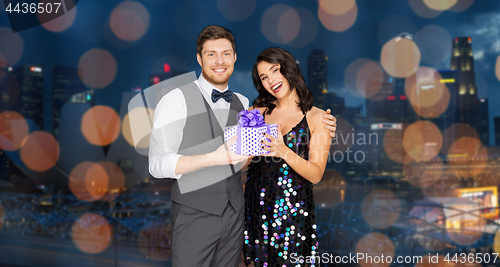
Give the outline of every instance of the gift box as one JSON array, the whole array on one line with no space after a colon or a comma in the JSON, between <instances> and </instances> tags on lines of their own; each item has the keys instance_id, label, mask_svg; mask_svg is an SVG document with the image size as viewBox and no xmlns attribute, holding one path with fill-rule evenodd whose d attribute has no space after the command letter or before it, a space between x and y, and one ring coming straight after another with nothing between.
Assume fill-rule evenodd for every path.
<instances>
[{"instance_id":1,"label":"gift box","mask_svg":"<svg viewBox=\"0 0 500 267\"><path fill-rule=\"evenodd\" d=\"M231 151L237 154L244 155L252 155L256 156L268 153L268 151L261 148L262 146L261 140L265 139L263 134L267 133L272 136L277 137L277 124L266 124L258 109L250 111L244 110L238 114L238 124L234 126L225 128L224 135L225 142L227 142L235 135L239 136L236 141L230 148Z\"/></svg>"}]
</instances>

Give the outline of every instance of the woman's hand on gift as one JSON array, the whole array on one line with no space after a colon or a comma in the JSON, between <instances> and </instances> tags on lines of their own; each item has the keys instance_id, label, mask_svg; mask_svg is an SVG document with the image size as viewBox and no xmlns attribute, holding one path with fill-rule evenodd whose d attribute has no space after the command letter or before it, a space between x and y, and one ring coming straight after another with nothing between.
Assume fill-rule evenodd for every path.
<instances>
[{"instance_id":1,"label":"woman's hand on gift","mask_svg":"<svg viewBox=\"0 0 500 267\"><path fill-rule=\"evenodd\" d=\"M281 131L281 125L278 125L277 133L277 138L273 137L273 136L266 133L264 133L264 137L268 139L265 139L261 140L262 145L262 149L269 151L270 152L264 155L266 156L270 156L283 158L286 153L290 151L290 150L285 144L283 139L283 135ZM271 140L269 141L266 140Z\"/></svg>"}]
</instances>

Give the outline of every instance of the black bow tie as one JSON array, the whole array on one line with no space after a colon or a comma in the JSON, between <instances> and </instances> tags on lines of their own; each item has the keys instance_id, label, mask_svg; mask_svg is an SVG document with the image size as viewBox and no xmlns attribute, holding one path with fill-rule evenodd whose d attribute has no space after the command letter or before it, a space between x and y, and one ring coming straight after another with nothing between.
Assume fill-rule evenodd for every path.
<instances>
[{"instance_id":1,"label":"black bow tie","mask_svg":"<svg viewBox=\"0 0 500 267\"><path fill-rule=\"evenodd\" d=\"M223 98L226 102L230 103L233 97L233 92L230 90L224 91L226 92L221 93L218 91L214 89L213 89L211 97L212 98L212 102L215 103L221 98Z\"/></svg>"}]
</instances>

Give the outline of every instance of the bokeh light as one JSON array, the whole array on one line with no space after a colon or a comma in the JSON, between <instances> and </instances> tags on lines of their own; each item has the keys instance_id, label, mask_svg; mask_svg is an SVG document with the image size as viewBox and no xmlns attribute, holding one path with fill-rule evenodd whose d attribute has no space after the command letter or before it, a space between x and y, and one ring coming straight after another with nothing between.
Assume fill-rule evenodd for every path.
<instances>
[{"instance_id":1,"label":"bokeh light","mask_svg":"<svg viewBox=\"0 0 500 267\"><path fill-rule=\"evenodd\" d=\"M384 82L384 73L380 65L376 62L371 60L363 64L359 70L356 77L356 87L360 95L365 98L370 98L377 94L380 90Z\"/></svg>"},{"instance_id":2,"label":"bokeh light","mask_svg":"<svg viewBox=\"0 0 500 267\"><path fill-rule=\"evenodd\" d=\"M371 60L364 58L359 58L350 63L345 70L344 75L344 84L346 88L349 92L352 95L356 97L362 98L362 96L360 92L357 88L357 80L358 74L360 70L364 65L369 63Z\"/></svg>"},{"instance_id":3,"label":"bokeh light","mask_svg":"<svg viewBox=\"0 0 500 267\"><path fill-rule=\"evenodd\" d=\"M4 27L0 27L0 52L8 63L12 66L16 64L20 59L23 53L24 48L24 44L23 40L19 34L20 33L12 33L12 29Z\"/></svg>"},{"instance_id":4,"label":"bokeh light","mask_svg":"<svg viewBox=\"0 0 500 267\"><path fill-rule=\"evenodd\" d=\"M285 44L293 40L298 35L300 28L300 18L297 12L291 7L287 5L280 4L276 4L267 9L262 15L260 27L261 31L264 35L268 41L277 44Z\"/></svg>"},{"instance_id":5,"label":"bokeh light","mask_svg":"<svg viewBox=\"0 0 500 267\"><path fill-rule=\"evenodd\" d=\"M143 37L147 31L149 27L150 21L150 17L148 12L145 7L141 4L137 2L133 1L124 1L114 8L111 14L109 22L110 22L110 27L114 34L120 39L126 41L136 41Z\"/></svg>"},{"instance_id":6,"label":"bokeh light","mask_svg":"<svg viewBox=\"0 0 500 267\"><path fill-rule=\"evenodd\" d=\"M47 30L53 32L62 32L66 30L73 25L77 14L77 8L76 6L70 10L65 14L52 20L53 14L44 12L45 13L37 13L38 19L43 27ZM46 0L41 0L40 3L52 3L52 1Z\"/></svg>"},{"instance_id":7,"label":"bokeh light","mask_svg":"<svg viewBox=\"0 0 500 267\"><path fill-rule=\"evenodd\" d=\"M416 105L411 102L410 103L412 107L417 114L422 117L429 118L436 118L442 115L448 108L450 104L450 99L451 95L449 91L446 87L441 98L432 106L426 107ZM422 102L417 102L420 103Z\"/></svg>"},{"instance_id":8,"label":"bokeh light","mask_svg":"<svg viewBox=\"0 0 500 267\"><path fill-rule=\"evenodd\" d=\"M85 179L85 188L88 193L92 199L96 200L101 198L107 191L109 180L107 173L103 166L99 164L92 164L86 172Z\"/></svg>"},{"instance_id":9,"label":"bokeh light","mask_svg":"<svg viewBox=\"0 0 500 267\"><path fill-rule=\"evenodd\" d=\"M386 190L374 190L363 199L362 211L362 215L366 222L371 226L375 228L385 229L396 223L399 217L401 209L400 201L399 200L394 193Z\"/></svg>"},{"instance_id":10,"label":"bokeh light","mask_svg":"<svg viewBox=\"0 0 500 267\"><path fill-rule=\"evenodd\" d=\"M122 134L125 139L131 146L141 148L149 148L149 138L145 138L144 142L138 142L136 146L134 143L133 136L139 137L140 136L146 136L150 133L151 125L148 118L145 118L149 113L153 119L154 117L154 110L147 108L143 107L139 107L134 109L127 113L123 119L122 126ZM132 129L130 124L131 120L134 124L134 126ZM134 131L134 133L131 132Z\"/></svg>"},{"instance_id":11,"label":"bokeh light","mask_svg":"<svg viewBox=\"0 0 500 267\"><path fill-rule=\"evenodd\" d=\"M421 17L426 18L434 18L436 17L442 13L442 11L435 10L428 7L423 1L424 0L408 0L408 2L411 8L415 14Z\"/></svg>"},{"instance_id":12,"label":"bokeh light","mask_svg":"<svg viewBox=\"0 0 500 267\"><path fill-rule=\"evenodd\" d=\"M428 161L437 156L441 149L443 142L443 138L441 133L439 129L436 125L431 122L427 121L417 121L408 127L404 132L403 143L403 147L406 153L413 159L419 161Z\"/></svg>"},{"instance_id":13,"label":"bokeh light","mask_svg":"<svg viewBox=\"0 0 500 267\"><path fill-rule=\"evenodd\" d=\"M358 8L355 4L350 10L345 13L341 15L333 15L329 13L320 5L318 9L318 16L321 22L325 28L331 31L340 32L346 31L348 29L353 26L356 21L358 13ZM329 0L322 0L327 1ZM348 2L350 1L345 1Z\"/></svg>"},{"instance_id":14,"label":"bokeh light","mask_svg":"<svg viewBox=\"0 0 500 267\"><path fill-rule=\"evenodd\" d=\"M434 10L443 11L448 9L455 5L457 2L457 0L423 0L426 5L430 8Z\"/></svg>"},{"instance_id":15,"label":"bokeh light","mask_svg":"<svg viewBox=\"0 0 500 267\"><path fill-rule=\"evenodd\" d=\"M368 256L364 259L360 259L358 263L363 267L385 267L389 266L392 262L388 262L386 257L393 257L395 252L395 248L393 243L390 238L383 234L379 233L370 233L358 241L356 245L356 253L361 253ZM380 261L372 260L365 260L369 257L373 258L377 257ZM382 262L381 258L383 254L384 259Z\"/></svg>"},{"instance_id":16,"label":"bokeh light","mask_svg":"<svg viewBox=\"0 0 500 267\"><path fill-rule=\"evenodd\" d=\"M392 76L401 78L405 78L416 72L420 63L421 54L419 49L414 42L408 39L400 37L395 37L385 44L382 49L381 54L381 64L384 69L387 73Z\"/></svg>"},{"instance_id":17,"label":"bokeh light","mask_svg":"<svg viewBox=\"0 0 500 267\"><path fill-rule=\"evenodd\" d=\"M11 151L16 150L21 147L23 141L29 132L29 127L27 122L24 117L20 114L16 112L12 111L5 111L0 113L0 149Z\"/></svg>"},{"instance_id":18,"label":"bokeh light","mask_svg":"<svg viewBox=\"0 0 500 267\"><path fill-rule=\"evenodd\" d=\"M279 36L284 43L289 43L297 37L301 27L301 22L300 17L294 8L288 10L279 18L278 27L278 32Z\"/></svg>"},{"instance_id":19,"label":"bokeh light","mask_svg":"<svg viewBox=\"0 0 500 267\"><path fill-rule=\"evenodd\" d=\"M110 144L117 139L120 133L121 125L121 121L119 116L114 109L106 106L99 105L93 107L87 111L84 115L82 119L81 126L81 130L84 136L89 143L100 146L105 146Z\"/></svg>"},{"instance_id":20,"label":"bokeh light","mask_svg":"<svg viewBox=\"0 0 500 267\"><path fill-rule=\"evenodd\" d=\"M452 38L446 29L442 27L435 25L427 25L421 29L417 32L414 39L421 53L421 58L422 62L435 65L442 62L447 59L451 56L451 48Z\"/></svg>"},{"instance_id":21,"label":"bokeh light","mask_svg":"<svg viewBox=\"0 0 500 267\"><path fill-rule=\"evenodd\" d=\"M140 231L138 241L138 245L143 255L150 259L160 261L165 261L171 258L171 229L166 223L157 221L151 221L143 226Z\"/></svg>"},{"instance_id":22,"label":"bokeh light","mask_svg":"<svg viewBox=\"0 0 500 267\"><path fill-rule=\"evenodd\" d=\"M441 177L443 173L444 165L441 159L437 157L429 161L414 161L403 165L403 173L409 183L414 186L422 188L426 188L435 184Z\"/></svg>"},{"instance_id":23,"label":"bokeh light","mask_svg":"<svg viewBox=\"0 0 500 267\"><path fill-rule=\"evenodd\" d=\"M21 148L20 155L22 160L26 166L32 170L37 171L45 171L53 167L57 163L59 156L60 148L58 143L52 134L46 132L40 131L35 131L28 135L22 142L24 143Z\"/></svg>"},{"instance_id":24,"label":"bokeh light","mask_svg":"<svg viewBox=\"0 0 500 267\"><path fill-rule=\"evenodd\" d=\"M486 220L481 215L481 211L476 205L476 203L467 205L455 205L450 208L444 209L445 215L447 219L446 231L449 238L459 245L470 245L472 244L481 238L485 230Z\"/></svg>"},{"instance_id":25,"label":"bokeh light","mask_svg":"<svg viewBox=\"0 0 500 267\"><path fill-rule=\"evenodd\" d=\"M479 135L475 129L470 125L463 123L455 123L443 131L443 136L444 140L442 149L442 153L446 155L449 151L452 145L458 140L464 137L470 137L479 140ZM476 141L473 142L476 144L476 151L478 151L480 147L478 146Z\"/></svg>"},{"instance_id":26,"label":"bokeh light","mask_svg":"<svg viewBox=\"0 0 500 267\"><path fill-rule=\"evenodd\" d=\"M80 163L72 169L69 178L69 187L72 193L79 199L85 201L91 202L98 199L91 195L87 189L87 181L91 182L96 179L101 179L106 180L102 182L100 181L95 185L100 187L101 190L106 190L108 182L107 181L108 177L105 175L101 172L101 176L92 178L92 177L87 178L90 170L93 168L96 169L103 167L93 162L85 162ZM99 174L95 170L93 173Z\"/></svg>"},{"instance_id":27,"label":"bokeh light","mask_svg":"<svg viewBox=\"0 0 500 267\"><path fill-rule=\"evenodd\" d=\"M410 34L414 34L417 30L416 26L410 18L404 15L400 14L391 14L381 21L378 28L378 39L380 44L384 44L396 36L397 36L403 32L409 33Z\"/></svg>"},{"instance_id":28,"label":"bokeh light","mask_svg":"<svg viewBox=\"0 0 500 267\"><path fill-rule=\"evenodd\" d=\"M319 7L327 13L333 15L342 15L346 13L352 9L356 4L355 0L319 0Z\"/></svg>"},{"instance_id":29,"label":"bokeh light","mask_svg":"<svg viewBox=\"0 0 500 267\"><path fill-rule=\"evenodd\" d=\"M426 67L420 67L415 73L406 79L405 84L405 93L408 97L413 108L418 115L428 118L436 118L443 114L448 108L450 101L450 93L445 84L441 82L441 75L434 69Z\"/></svg>"},{"instance_id":30,"label":"bokeh light","mask_svg":"<svg viewBox=\"0 0 500 267\"><path fill-rule=\"evenodd\" d=\"M85 214L76 221L73 225L71 234L73 242L77 246L80 251L91 254L96 254L101 252L105 250L109 245L111 241L112 235L112 230L109 224L104 217L94 214Z\"/></svg>"},{"instance_id":31,"label":"bokeh light","mask_svg":"<svg viewBox=\"0 0 500 267\"><path fill-rule=\"evenodd\" d=\"M472 137L466 136L459 139L452 143L448 150L447 156L449 165L452 167L455 167L453 174L457 176L464 177L474 177L480 174L486 165L487 163L487 153L485 149L482 149L481 143L479 139Z\"/></svg>"},{"instance_id":32,"label":"bokeh light","mask_svg":"<svg viewBox=\"0 0 500 267\"><path fill-rule=\"evenodd\" d=\"M444 91L448 89L445 84L441 82L441 75L435 70L431 68L427 67L419 67L416 72L407 78L405 82L405 93L409 99L412 105L419 107L430 107L435 105L443 96Z\"/></svg>"},{"instance_id":33,"label":"bokeh light","mask_svg":"<svg viewBox=\"0 0 500 267\"><path fill-rule=\"evenodd\" d=\"M102 168L105 171L106 175L101 177L107 177L107 187L105 190L105 194L99 200L106 201L110 201L114 199L118 196L124 191L125 183L125 176L122 170L119 166L114 163L106 161L102 161L98 163Z\"/></svg>"},{"instance_id":34,"label":"bokeh light","mask_svg":"<svg viewBox=\"0 0 500 267\"><path fill-rule=\"evenodd\" d=\"M226 19L233 21L242 21L246 19L251 16L254 12L257 4L257 0L217 0L217 8Z\"/></svg>"},{"instance_id":35,"label":"bokeh light","mask_svg":"<svg viewBox=\"0 0 500 267\"><path fill-rule=\"evenodd\" d=\"M323 208L332 208L339 204L344 202L345 196L345 180L339 172L334 169L325 169L321 183L319 183L313 187L314 194L314 198L317 205Z\"/></svg>"},{"instance_id":36,"label":"bokeh light","mask_svg":"<svg viewBox=\"0 0 500 267\"><path fill-rule=\"evenodd\" d=\"M393 161L397 163L410 163L413 159L409 157L403 147L403 130L391 129L385 132L383 147L385 152L389 158Z\"/></svg>"},{"instance_id":37,"label":"bokeh light","mask_svg":"<svg viewBox=\"0 0 500 267\"><path fill-rule=\"evenodd\" d=\"M495 70L495 74L498 80L500 80L500 56L498 56L496 61Z\"/></svg>"},{"instance_id":38,"label":"bokeh light","mask_svg":"<svg viewBox=\"0 0 500 267\"><path fill-rule=\"evenodd\" d=\"M103 88L109 85L114 79L116 75L117 69L117 64L114 58L108 51L101 49L91 49L81 56L78 63L78 74L80 78L87 86L91 88L98 89Z\"/></svg>"},{"instance_id":39,"label":"bokeh light","mask_svg":"<svg viewBox=\"0 0 500 267\"><path fill-rule=\"evenodd\" d=\"M288 45L298 48L302 48L312 43L316 38L318 30L318 24L316 16L310 11L306 9L302 8L295 8L295 12L296 11L300 18L300 28L296 38L291 41Z\"/></svg>"},{"instance_id":40,"label":"bokeh light","mask_svg":"<svg viewBox=\"0 0 500 267\"><path fill-rule=\"evenodd\" d=\"M474 0L458 0L457 3L450 8L449 7L448 11L459 12L465 11L467 9L474 3Z\"/></svg>"},{"instance_id":41,"label":"bokeh light","mask_svg":"<svg viewBox=\"0 0 500 267\"><path fill-rule=\"evenodd\" d=\"M5 211L2 205L0 203L0 231L3 226L5 218Z\"/></svg>"}]
</instances>

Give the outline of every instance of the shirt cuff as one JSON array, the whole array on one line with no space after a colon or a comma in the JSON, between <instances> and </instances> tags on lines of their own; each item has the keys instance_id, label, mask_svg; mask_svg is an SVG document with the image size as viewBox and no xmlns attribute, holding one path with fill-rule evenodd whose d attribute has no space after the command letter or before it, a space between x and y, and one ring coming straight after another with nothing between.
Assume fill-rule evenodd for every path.
<instances>
[{"instance_id":1,"label":"shirt cuff","mask_svg":"<svg viewBox=\"0 0 500 267\"><path fill-rule=\"evenodd\" d=\"M177 179L181 178L182 174L178 175L176 175L175 171L177 164L178 161L182 155L171 153L166 156L169 157L163 165L161 169L164 176L167 177L175 179Z\"/></svg>"}]
</instances>

